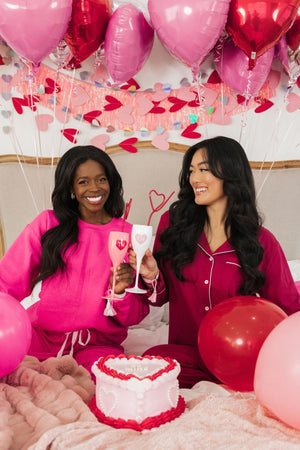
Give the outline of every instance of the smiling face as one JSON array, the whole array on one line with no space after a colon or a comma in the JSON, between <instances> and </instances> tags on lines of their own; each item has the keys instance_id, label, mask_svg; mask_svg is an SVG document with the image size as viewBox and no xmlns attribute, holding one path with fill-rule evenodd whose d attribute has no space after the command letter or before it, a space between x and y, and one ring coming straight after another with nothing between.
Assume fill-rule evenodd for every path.
<instances>
[{"instance_id":1,"label":"smiling face","mask_svg":"<svg viewBox=\"0 0 300 450\"><path fill-rule=\"evenodd\" d=\"M75 173L72 190L71 192L75 194L78 204L81 219L89 223L100 224L108 223L111 219L105 210L105 205L110 193L110 186L106 175L105 170L101 164L93 160L87 160L87 161L78 166Z\"/></svg>"},{"instance_id":2,"label":"smiling face","mask_svg":"<svg viewBox=\"0 0 300 450\"><path fill-rule=\"evenodd\" d=\"M206 155L206 149L202 148L202 149L197 150L193 156L190 167L190 173L189 182L194 191L195 197L195 203L199 205L204 205L210 208L215 207L219 207L225 210L227 203L227 198L224 194L223 187L223 180L214 176L210 170Z\"/></svg>"}]
</instances>

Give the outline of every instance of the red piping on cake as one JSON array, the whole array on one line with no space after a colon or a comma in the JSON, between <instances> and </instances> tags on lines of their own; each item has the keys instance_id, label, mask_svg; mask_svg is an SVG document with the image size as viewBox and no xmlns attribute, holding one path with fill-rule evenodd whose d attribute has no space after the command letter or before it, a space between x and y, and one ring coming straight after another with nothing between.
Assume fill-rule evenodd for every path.
<instances>
[{"instance_id":1,"label":"red piping on cake","mask_svg":"<svg viewBox=\"0 0 300 450\"><path fill-rule=\"evenodd\" d=\"M147 355L140 357L133 355L127 356L122 354L118 356L118 359L125 359L129 360L133 359L141 361L146 359L153 360L153 359L157 360L157 359L166 361L168 364L166 367L161 369L153 375L145 376L144 375L142 379L149 379L152 381L160 377L163 373L167 373L172 371L176 366L176 361L168 357L153 356ZM140 377L133 374L126 374L120 373L116 370L110 368L106 366L106 362L111 359L116 357L112 355L110 356L102 357L97 364L98 369L102 372L114 378L117 378L123 380L128 380L132 378L141 379Z\"/></svg>"},{"instance_id":2,"label":"red piping on cake","mask_svg":"<svg viewBox=\"0 0 300 450\"><path fill-rule=\"evenodd\" d=\"M185 410L185 402L182 396L179 396L177 406L172 408L171 409L156 416L150 417L145 419L140 423L134 420L125 420L120 418L118 419L106 416L97 408L95 396L94 396L91 401L89 405L90 410L96 417L99 421L115 428L128 428L133 429L136 431L142 431L146 429L151 429L157 427L173 420L180 416Z\"/></svg>"}]
</instances>

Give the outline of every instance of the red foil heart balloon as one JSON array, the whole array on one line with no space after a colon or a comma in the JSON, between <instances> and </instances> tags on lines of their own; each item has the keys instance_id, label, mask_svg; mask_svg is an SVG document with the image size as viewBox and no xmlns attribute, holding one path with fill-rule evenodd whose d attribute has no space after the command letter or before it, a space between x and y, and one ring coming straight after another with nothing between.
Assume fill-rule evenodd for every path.
<instances>
[{"instance_id":1,"label":"red foil heart balloon","mask_svg":"<svg viewBox=\"0 0 300 450\"><path fill-rule=\"evenodd\" d=\"M231 0L226 28L227 32L232 36L235 44L245 52L249 59L249 70L255 66L257 58L270 48L275 45L291 26L297 14L297 9L300 4L300 0L263 0L259 1L249 0Z\"/></svg>"},{"instance_id":2,"label":"red foil heart balloon","mask_svg":"<svg viewBox=\"0 0 300 450\"><path fill-rule=\"evenodd\" d=\"M73 0L72 15L66 34L64 38L70 49L77 63L78 63L86 59L99 48L99 46L103 43L108 22L112 14L112 0Z\"/></svg>"}]
</instances>

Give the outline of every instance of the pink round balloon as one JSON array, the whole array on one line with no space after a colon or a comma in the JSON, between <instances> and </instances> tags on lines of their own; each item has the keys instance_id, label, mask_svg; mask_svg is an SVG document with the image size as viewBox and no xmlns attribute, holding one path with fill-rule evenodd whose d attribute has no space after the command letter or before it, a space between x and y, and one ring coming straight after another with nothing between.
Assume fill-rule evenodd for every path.
<instances>
[{"instance_id":1,"label":"pink round balloon","mask_svg":"<svg viewBox=\"0 0 300 450\"><path fill-rule=\"evenodd\" d=\"M195 77L198 73L200 65L216 43L222 32L226 23L230 0L207 0L203 1L189 0L149 0L148 4L148 8L152 24L159 38L171 53L192 68Z\"/></svg>"},{"instance_id":2,"label":"pink round balloon","mask_svg":"<svg viewBox=\"0 0 300 450\"><path fill-rule=\"evenodd\" d=\"M224 83L236 92L249 98L258 92L263 85L267 78L271 68L274 55L274 47L268 50L261 56L257 60L255 67L251 70L249 70L249 59L242 49L236 46L231 39L227 39L224 43L216 46L214 52L214 61L216 70Z\"/></svg>"},{"instance_id":3,"label":"pink round balloon","mask_svg":"<svg viewBox=\"0 0 300 450\"><path fill-rule=\"evenodd\" d=\"M106 64L110 75L117 85L127 81L140 71L148 58L152 48L154 39L154 31L145 18L142 12L138 8L131 4L126 4L117 8L110 19L106 32L104 46Z\"/></svg>"},{"instance_id":4,"label":"pink round balloon","mask_svg":"<svg viewBox=\"0 0 300 450\"><path fill-rule=\"evenodd\" d=\"M31 344L32 328L30 320L27 312L21 304L14 298L4 293L0 293L0 374L0 378L8 374L14 370L24 358Z\"/></svg>"},{"instance_id":5,"label":"pink round balloon","mask_svg":"<svg viewBox=\"0 0 300 450\"><path fill-rule=\"evenodd\" d=\"M64 36L72 13L72 0L61 0L57 1L49 0L2 0L0 3L0 33L3 38L12 49L21 56L27 59L37 67L42 60L54 50Z\"/></svg>"},{"instance_id":6,"label":"pink round balloon","mask_svg":"<svg viewBox=\"0 0 300 450\"><path fill-rule=\"evenodd\" d=\"M299 343L300 329L300 311L290 316L277 325L271 332L263 344L259 353L255 369L254 384L255 393L259 401L281 420L292 427L300 430L300 347Z\"/></svg>"}]
</instances>

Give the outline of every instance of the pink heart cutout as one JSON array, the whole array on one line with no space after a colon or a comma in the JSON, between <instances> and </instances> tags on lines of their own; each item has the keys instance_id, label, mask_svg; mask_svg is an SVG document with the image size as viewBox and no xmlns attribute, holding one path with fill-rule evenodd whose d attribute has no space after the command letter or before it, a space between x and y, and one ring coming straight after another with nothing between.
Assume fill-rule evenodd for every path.
<instances>
[{"instance_id":1,"label":"pink heart cutout","mask_svg":"<svg viewBox=\"0 0 300 450\"><path fill-rule=\"evenodd\" d=\"M142 244L146 241L147 237L147 235L145 234L136 234L135 237L136 241L140 244Z\"/></svg>"},{"instance_id":2,"label":"pink heart cutout","mask_svg":"<svg viewBox=\"0 0 300 450\"><path fill-rule=\"evenodd\" d=\"M118 111L116 115L118 119L122 122L129 124L130 124L134 123L134 119L131 115L133 108L131 105L125 105Z\"/></svg>"},{"instance_id":3,"label":"pink heart cutout","mask_svg":"<svg viewBox=\"0 0 300 450\"><path fill-rule=\"evenodd\" d=\"M155 91L152 96L152 100L155 102L159 102L167 98L169 94L169 93L163 90L162 88L163 84L159 83L155 83L154 88Z\"/></svg>"},{"instance_id":4,"label":"pink heart cutout","mask_svg":"<svg viewBox=\"0 0 300 450\"><path fill-rule=\"evenodd\" d=\"M40 115L36 115L35 118L36 124L40 132L41 131L47 131L48 127L49 124L53 122L53 116L52 116L49 114L38 114Z\"/></svg>"},{"instance_id":5,"label":"pink heart cutout","mask_svg":"<svg viewBox=\"0 0 300 450\"><path fill-rule=\"evenodd\" d=\"M157 134L153 139L152 142L151 142L153 146L161 150L168 150L169 148L169 142L167 141L168 137L168 135L167 131L165 131L161 134Z\"/></svg>"},{"instance_id":6,"label":"pink heart cutout","mask_svg":"<svg viewBox=\"0 0 300 450\"><path fill-rule=\"evenodd\" d=\"M153 102L151 101L146 97L138 97L137 100L138 105L137 114L140 115L144 115L148 113L153 107Z\"/></svg>"},{"instance_id":7,"label":"pink heart cutout","mask_svg":"<svg viewBox=\"0 0 300 450\"><path fill-rule=\"evenodd\" d=\"M90 99L90 97L84 89L80 86L75 86L72 91L72 96L71 101L73 106L79 106L83 105L89 101Z\"/></svg>"},{"instance_id":8,"label":"pink heart cutout","mask_svg":"<svg viewBox=\"0 0 300 450\"><path fill-rule=\"evenodd\" d=\"M292 112L293 112L300 108L300 98L297 94L293 93L291 93L287 95L288 105L286 106L286 110L291 113Z\"/></svg>"},{"instance_id":9,"label":"pink heart cutout","mask_svg":"<svg viewBox=\"0 0 300 450\"><path fill-rule=\"evenodd\" d=\"M105 151L106 147L105 145L109 140L109 136L106 134L101 134L91 139L91 144L99 148L104 151Z\"/></svg>"},{"instance_id":10,"label":"pink heart cutout","mask_svg":"<svg viewBox=\"0 0 300 450\"><path fill-rule=\"evenodd\" d=\"M56 108L55 111L55 116L58 121L62 123L67 123L69 120L69 114L61 109L62 108Z\"/></svg>"}]
</instances>

